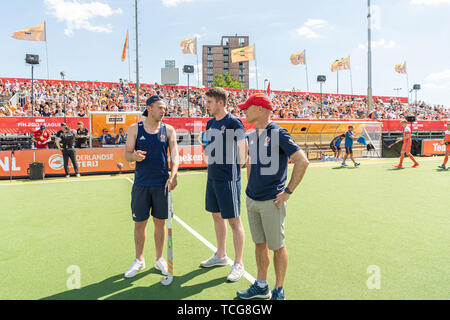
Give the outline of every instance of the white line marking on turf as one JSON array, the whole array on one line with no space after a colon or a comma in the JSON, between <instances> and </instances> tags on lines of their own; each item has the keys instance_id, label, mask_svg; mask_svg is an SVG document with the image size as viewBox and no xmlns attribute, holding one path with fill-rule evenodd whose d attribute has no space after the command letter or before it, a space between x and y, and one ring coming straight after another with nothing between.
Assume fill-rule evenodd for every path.
<instances>
[{"instance_id":1,"label":"white line marking on turf","mask_svg":"<svg viewBox=\"0 0 450 320\"><path fill-rule=\"evenodd\" d=\"M176 221L193 235L215 253L216 251L217 253L217 248L201 235L196 231L188 225L180 218L176 215L174 213L173 217ZM244 271L244 276L250 283L254 283L256 279L248 273L249 272ZM227 256L227 261L228 265L232 266L234 262L228 257ZM131 183L133 184L133 180L127 177L126 179Z\"/></svg>"},{"instance_id":2,"label":"white line marking on turf","mask_svg":"<svg viewBox=\"0 0 450 320\"><path fill-rule=\"evenodd\" d=\"M123 177L114 177L112 178L85 178L87 179L80 178L68 180L65 179L67 178L61 178L61 180L42 181L36 182L25 182L19 183L21 182L7 183L0 183L0 186L22 186L40 184L62 183L73 182L83 182L92 181L113 180L121 180L125 178Z\"/></svg>"}]
</instances>

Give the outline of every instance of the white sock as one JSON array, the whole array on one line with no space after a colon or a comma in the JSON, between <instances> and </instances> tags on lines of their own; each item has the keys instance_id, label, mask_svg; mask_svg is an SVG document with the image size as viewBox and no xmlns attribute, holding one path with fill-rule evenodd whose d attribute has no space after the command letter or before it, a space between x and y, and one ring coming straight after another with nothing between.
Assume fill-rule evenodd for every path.
<instances>
[{"instance_id":1,"label":"white sock","mask_svg":"<svg viewBox=\"0 0 450 320\"><path fill-rule=\"evenodd\" d=\"M257 280L257 285L261 288L265 288L268 284L267 280L263 280L257 279L256 282Z\"/></svg>"}]
</instances>

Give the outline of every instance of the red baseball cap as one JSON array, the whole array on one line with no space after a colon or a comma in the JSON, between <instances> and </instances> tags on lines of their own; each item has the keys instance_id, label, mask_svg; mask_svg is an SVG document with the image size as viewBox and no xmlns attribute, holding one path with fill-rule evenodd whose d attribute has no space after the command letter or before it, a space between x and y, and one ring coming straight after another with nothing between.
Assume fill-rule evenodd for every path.
<instances>
[{"instance_id":1,"label":"red baseball cap","mask_svg":"<svg viewBox=\"0 0 450 320\"><path fill-rule=\"evenodd\" d=\"M239 104L238 103L238 107L242 110L243 110L253 105L258 106L271 110L273 110L270 99L269 99L267 95L263 94L254 94L249 97L245 103Z\"/></svg>"}]
</instances>

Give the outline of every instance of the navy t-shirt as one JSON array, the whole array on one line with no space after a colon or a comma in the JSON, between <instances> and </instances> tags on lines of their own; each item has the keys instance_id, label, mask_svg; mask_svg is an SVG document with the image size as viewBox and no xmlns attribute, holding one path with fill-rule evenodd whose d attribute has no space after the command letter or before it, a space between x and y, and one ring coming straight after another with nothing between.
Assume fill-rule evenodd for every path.
<instances>
[{"instance_id":1,"label":"navy t-shirt","mask_svg":"<svg viewBox=\"0 0 450 320\"><path fill-rule=\"evenodd\" d=\"M205 146L205 156L207 156L208 164L208 179L220 181L240 181L240 166L237 161L238 155L237 141L241 140L246 138L245 129L241 121L236 117L229 113L219 121L214 118L210 119L206 125L206 132L204 138L202 139Z\"/></svg>"},{"instance_id":2,"label":"navy t-shirt","mask_svg":"<svg viewBox=\"0 0 450 320\"><path fill-rule=\"evenodd\" d=\"M262 201L275 199L277 194L284 190L287 178L288 159L291 155L300 149L286 129L282 128L272 121L258 137L256 130L248 134L249 144L249 153L251 160L250 177L247 186L246 192L247 196L256 201Z\"/></svg>"}]
</instances>

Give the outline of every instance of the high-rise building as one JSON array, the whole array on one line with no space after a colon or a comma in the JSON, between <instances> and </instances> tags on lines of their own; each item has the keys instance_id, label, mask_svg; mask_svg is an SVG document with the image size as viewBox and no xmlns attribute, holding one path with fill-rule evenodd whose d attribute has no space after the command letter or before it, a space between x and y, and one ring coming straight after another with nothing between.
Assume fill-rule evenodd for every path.
<instances>
[{"instance_id":1,"label":"high-rise building","mask_svg":"<svg viewBox=\"0 0 450 320\"><path fill-rule=\"evenodd\" d=\"M245 89L249 89L249 61L243 62L231 63L231 50L249 45L249 36L240 36L236 35L234 36L222 36L220 45L203 45L202 62L203 85L206 87L213 87L214 77L217 74L223 75L229 72L232 78L234 78L241 82Z\"/></svg>"}]
</instances>

